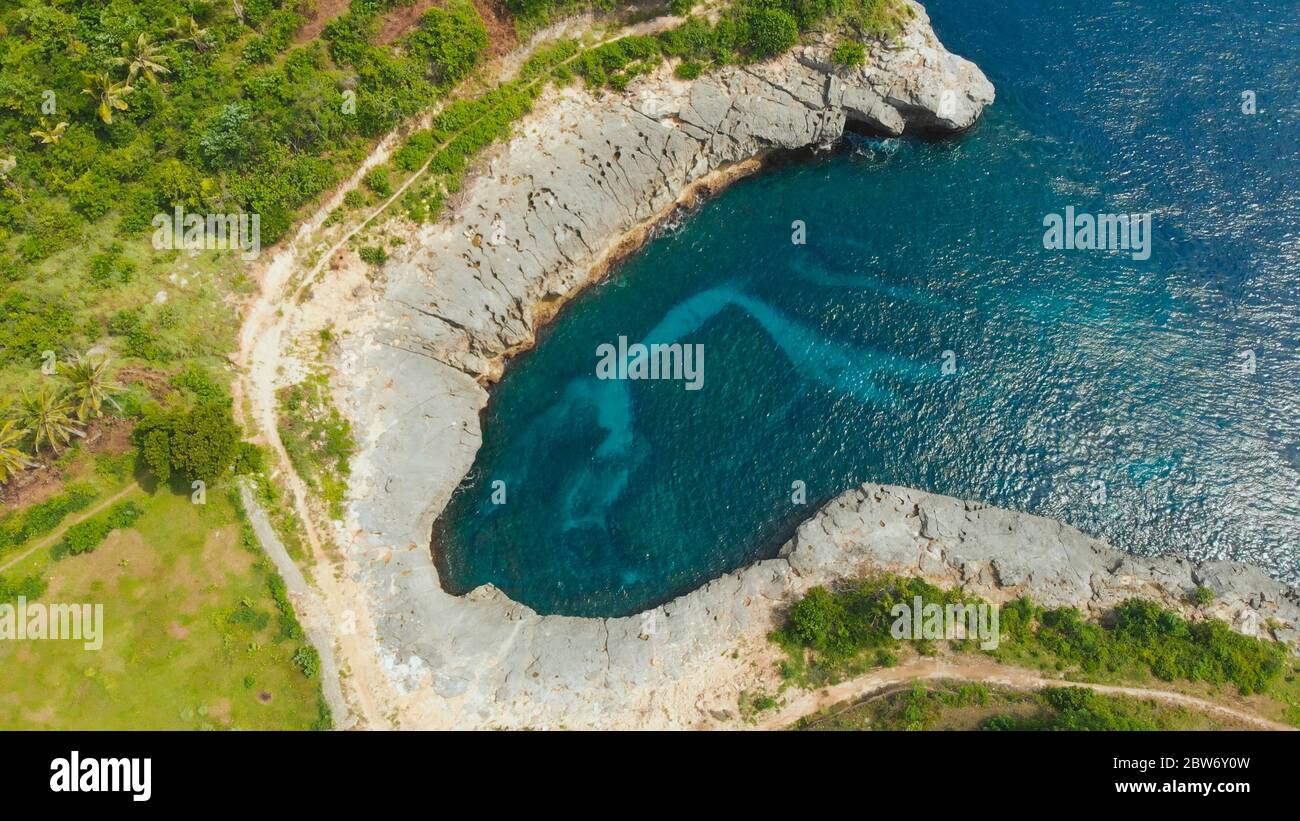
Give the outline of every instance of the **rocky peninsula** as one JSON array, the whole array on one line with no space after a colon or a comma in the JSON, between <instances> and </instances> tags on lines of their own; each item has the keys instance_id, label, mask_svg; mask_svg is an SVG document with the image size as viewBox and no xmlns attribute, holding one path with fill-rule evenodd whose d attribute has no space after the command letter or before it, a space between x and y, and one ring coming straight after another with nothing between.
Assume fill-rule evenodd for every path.
<instances>
[{"instance_id":1,"label":"rocky peninsula","mask_svg":"<svg viewBox=\"0 0 1300 821\"><path fill-rule=\"evenodd\" d=\"M1271 625L1278 638L1293 639L1300 612L1295 594L1248 565L1135 559L1058 522L898 487L871 485L847 491L808 519L776 558L755 563L643 614L607 619L541 616L487 585L459 598L442 590L428 545L433 523L470 469L480 444L480 413L509 356L532 345L538 326L683 202L757 167L774 152L831 144L851 125L889 135L954 133L971 126L994 97L993 87L974 64L943 49L919 4L903 35L890 44L870 43L865 67L843 70L829 64L829 41L814 40L769 63L725 69L691 82L675 79L668 68L633 82L626 92L597 95L573 88L551 93L510 142L490 153L446 220L421 228L344 318L347 334L340 366L340 401L359 435L346 526L338 534L367 637L391 692L376 693L400 727L700 727L725 723L739 691L771 677L774 652L764 637L785 605L809 587L874 569L916 573L999 601L1025 591L1042 601L1097 608L1137 593L1175 601L1198 584L1216 591L1223 617Z\"/></svg>"}]
</instances>

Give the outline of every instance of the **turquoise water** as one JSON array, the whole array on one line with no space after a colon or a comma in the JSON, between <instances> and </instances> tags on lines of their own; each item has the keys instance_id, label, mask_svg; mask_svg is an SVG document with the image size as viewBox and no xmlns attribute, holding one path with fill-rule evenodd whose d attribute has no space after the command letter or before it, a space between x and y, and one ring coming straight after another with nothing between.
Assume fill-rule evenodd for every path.
<instances>
[{"instance_id":1,"label":"turquoise water","mask_svg":"<svg viewBox=\"0 0 1300 821\"><path fill-rule=\"evenodd\" d=\"M1061 518L1132 553L1248 559L1293 582L1300 574L1300 121L1300 7L1297 3L933 1L927 5L941 40L980 65L998 88L998 101L973 131L947 142L852 138L837 152L804 159L739 183L673 226L565 310L493 391L477 463L434 531L445 586L459 593L489 581L541 612L603 616L633 613L775 551L796 524L829 498L864 480L903 484ZM1115 251L1045 251L1043 218L1070 205L1082 212L1154 212L1150 260ZM704 383L596 379L597 347L619 339L703 345ZM1258 114L1241 113L1241 91L1255 90ZM807 243L790 242L794 220L806 223Z\"/></svg>"}]
</instances>

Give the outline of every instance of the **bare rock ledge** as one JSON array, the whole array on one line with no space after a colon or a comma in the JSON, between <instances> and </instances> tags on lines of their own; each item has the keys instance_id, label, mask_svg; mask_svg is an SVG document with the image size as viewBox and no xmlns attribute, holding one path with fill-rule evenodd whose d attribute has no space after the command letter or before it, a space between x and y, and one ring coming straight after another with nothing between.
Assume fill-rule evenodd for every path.
<instances>
[{"instance_id":1,"label":"bare rock ledge","mask_svg":"<svg viewBox=\"0 0 1300 821\"><path fill-rule=\"evenodd\" d=\"M761 65L725 69L692 82L676 81L667 69L635 82L626 93L597 96L571 88L551 95L465 189L452 221L423 227L383 271L372 300L347 317L340 397L360 439L345 533L347 568L376 632L371 637L392 691L382 695L402 726L705 727L734 704L738 688L771 672L754 661L772 652L764 638L782 607L810 586L878 568L919 574L999 600L1026 590L1042 601L1100 608L1134 592L1174 596L1203 583L1220 595L1219 609L1232 619L1250 610L1281 623L1280 637L1293 639L1300 614L1294 594L1248 565L1133 559L1058 522L903 488L874 485L849 490L806 521L778 558L753 564L644 614L610 620L539 615L488 585L460 598L441 590L428 547L432 523L469 469L480 444L479 413L506 356L531 344L538 324L695 187L717 183L772 151L834 142L852 119L888 135L910 130L953 133L972 125L995 93L977 66L943 49L919 4L900 42L871 47L865 68L837 73L828 64L829 42L813 44Z\"/></svg>"}]
</instances>

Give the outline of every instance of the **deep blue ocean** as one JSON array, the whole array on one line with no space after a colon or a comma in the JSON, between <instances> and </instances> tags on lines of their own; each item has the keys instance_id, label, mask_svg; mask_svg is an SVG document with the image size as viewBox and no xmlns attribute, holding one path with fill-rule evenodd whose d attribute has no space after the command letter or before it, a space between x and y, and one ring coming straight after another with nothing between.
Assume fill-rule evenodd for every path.
<instances>
[{"instance_id":1,"label":"deep blue ocean","mask_svg":"<svg viewBox=\"0 0 1300 821\"><path fill-rule=\"evenodd\" d=\"M1300 576L1300 3L1179 0L931 0L926 4L941 41L981 66L997 88L998 99L971 132L944 142L851 138L843 147L740 182L681 220L565 309L496 387L484 418L484 443L473 470L434 531L444 585L459 593L489 581L540 612L603 616L638 612L775 551L797 523L831 497L864 480L906 485L1057 517L1132 553L1251 560L1293 584ZM689 392L681 381L598 381L596 349L619 338L703 345L703 387ZM1115 250L1045 250L1043 218L1070 206L1085 213L1152 213L1150 259ZM806 224L806 244L791 242L796 219ZM1255 114L1242 112L1246 91L1254 92Z\"/></svg>"}]
</instances>

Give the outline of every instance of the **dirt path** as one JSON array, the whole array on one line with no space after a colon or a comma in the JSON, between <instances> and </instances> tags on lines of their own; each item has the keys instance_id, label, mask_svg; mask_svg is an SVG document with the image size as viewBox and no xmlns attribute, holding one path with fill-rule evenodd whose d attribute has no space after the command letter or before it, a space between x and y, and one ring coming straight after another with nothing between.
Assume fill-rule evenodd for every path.
<instances>
[{"instance_id":1,"label":"dirt path","mask_svg":"<svg viewBox=\"0 0 1300 821\"><path fill-rule=\"evenodd\" d=\"M115 494L99 502L86 510L67 518L51 532L40 538L19 553L0 565L0 573L22 561L38 550L53 544L71 527L90 518L135 491L142 490L137 482L133 481Z\"/></svg>"},{"instance_id":2,"label":"dirt path","mask_svg":"<svg viewBox=\"0 0 1300 821\"><path fill-rule=\"evenodd\" d=\"M342 694L340 673L336 662L335 649L328 623L323 623L312 617L324 613L324 605L291 558L264 511L258 504L247 483L242 481L238 489L251 526L264 550L275 565L298 612L305 616L301 621L307 637L318 650L321 663L320 671L323 694L335 718L335 727L347 730L352 714Z\"/></svg>"},{"instance_id":3,"label":"dirt path","mask_svg":"<svg viewBox=\"0 0 1300 821\"><path fill-rule=\"evenodd\" d=\"M1003 665L987 659L963 657L956 660L921 658L890 668L886 668L830 687L802 693L756 723L756 729L780 729L790 726L799 719L846 701L862 698L892 686L912 681L945 679L1006 686L1018 689L1039 689L1051 686L1075 686L1086 687L1102 694L1152 699L1234 719L1263 729L1293 731L1297 728L1261 717L1252 713L1186 694L1163 690L1126 686L1098 684L1043 678L1031 670Z\"/></svg>"},{"instance_id":4,"label":"dirt path","mask_svg":"<svg viewBox=\"0 0 1300 821\"><path fill-rule=\"evenodd\" d=\"M391 725L375 694L390 691L381 663L364 608L364 591L333 564L325 552L305 482L295 473L279 435L275 392L279 364L292 339L292 330L301 312L299 301L334 257L350 240L381 216L427 171L434 156L451 141L435 148L427 162L396 189L394 193L322 251L315 239L326 218L340 205L345 193L358 187L366 171L385 162L412 131L428 127L443 105L438 106L382 138L353 174L322 202L317 211L300 225L290 241L276 249L259 276L259 292L247 310L234 359L240 375L233 388L237 418L267 446L278 469L277 479L287 486L295 513L301 522L313 565L309 574L320 595L299 598L303 620L320 626L320 642L336 641L339 661L348 674L347 703L335 713L337 724L377 729ZM646 34L672 26L678 19L664 17L619 30L589 47L612 41L630 33ZM523 48L494 62L494 71L499 77L511 74L511 66L545 40L539 36ZM342 633L335 628L336 619L344 615L356 621L357 629ZM306 267L308 254L318 252L315 261L302 277L294 277ZM250 515L258 508L250 496ZM318 643L322 658L327 649Z\"/></svg>"}]
</instances>

